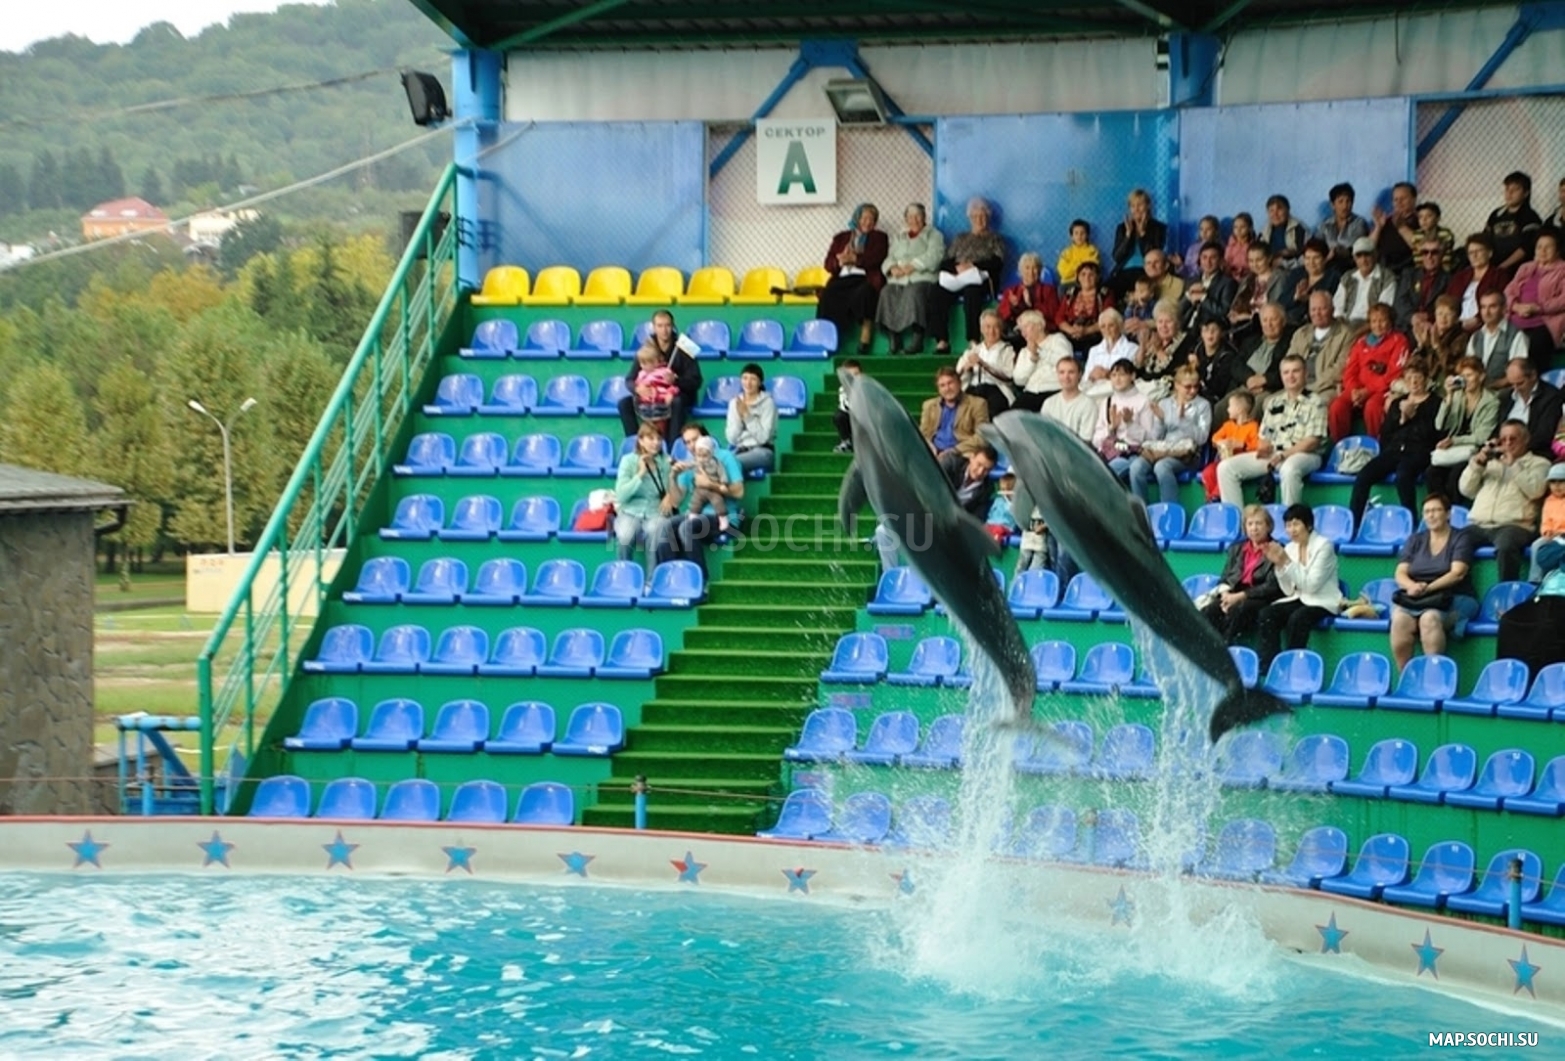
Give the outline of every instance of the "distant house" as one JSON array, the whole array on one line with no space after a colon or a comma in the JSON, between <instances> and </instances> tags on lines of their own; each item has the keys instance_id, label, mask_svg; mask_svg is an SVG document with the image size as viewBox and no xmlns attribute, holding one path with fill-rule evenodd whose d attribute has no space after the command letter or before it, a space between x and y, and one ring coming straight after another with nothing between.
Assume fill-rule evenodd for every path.
<instances>
[{"instance_id":1,"label":"distant house","mask_svg":"<svg viewBox=\"0 0 1565 1061\"><path fill-rule=\"evenodd\" d=\"M94 207L81 218L83 238L87 240L103 239L135 232L165 231L170 221L165 213L140 197L130 197L102 203Z\"/></svg>"},{"instance_id":2,"label":"distant house","mask_svg":"<svg viewBox=\"0 0 1565 1061\"><path fill-rule=\"evenodd\" d=\"M188 235L192 243L219 245L224 235L238 223L253 220L260 215L255 210L221 211L214 210L193 215L188 222Z\"/></svg>"}]
</instances>

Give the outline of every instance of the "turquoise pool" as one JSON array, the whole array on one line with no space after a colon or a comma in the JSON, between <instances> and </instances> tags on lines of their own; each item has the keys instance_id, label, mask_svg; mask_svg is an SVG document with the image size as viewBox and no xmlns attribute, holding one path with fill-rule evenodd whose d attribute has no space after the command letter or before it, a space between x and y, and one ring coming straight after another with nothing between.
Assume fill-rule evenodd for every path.
<instances>
[{"instance_id":1,"label":"turquoise pool","mask_svg":"<svg viewBox=\"0 0 1565 1061\"><path fill-rule=\"evenodd\" d=\"M123 1057L716 1058L1397 1057L1425 1051L1430 1030L1537 1032L1544 1056L1560 1056L1565 1031L1429 991L1356 977L1257 943L1244 926L1208 925L1184 941L1161 933L1067 932L1002 922L954 933L913 898L887 909L601 886L531 887L470 881L153 875L95 879L53 875L0 875L0 1057L97 1058Z\"/></svg>"}]
</instances>

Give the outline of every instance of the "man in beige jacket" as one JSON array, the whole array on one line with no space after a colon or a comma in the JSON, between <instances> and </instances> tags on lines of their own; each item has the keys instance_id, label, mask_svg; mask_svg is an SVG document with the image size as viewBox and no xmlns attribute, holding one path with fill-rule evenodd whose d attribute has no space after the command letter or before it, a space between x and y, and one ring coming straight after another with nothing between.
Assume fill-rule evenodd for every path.
<instances>
[{"instance_id":1,"label":"man in beige jacket","mask_svg":"<svg viewBox=\"0 0 1565 1061\"><path fill-rule=\"evenodd\" d=\"M1546 491L1550 460L1529 452L1529 433L1525 422L1512 418L1501 424L1496 441L1476 451L1461 475L1459 489L1463 495L1473 498L1467 530L1482 544L1495 546L1499 580L1512 581L1521 578L1523 553L1537 535L1541 499Z\"/></svg>"},{"instance_id":2,"label":"man in beige jacket","mask_svg":"<svg viewBox=\"0 0 1565 1061\"><path fill-rule=\"evenodd\" d=\"M1318 289L1309 295L1308 322L1294 333L1287 354L1303 357L1306 367L1306 388L1328 405L1341 392L1341 381L1354 335L1353 329L1345 322L1337 318L1331 295Z\"/></svg>"},{"instance_id":3,"label":"man in beige jacket","mask_svg":"<svg viewBox=\"0 0 1565 1061\"><path fill-rule=\"evenodd\" d=\"M931 444L940 458L953 451L969 456L985 443L978 432L978 425L989 421L989 407L983 399L963 392L959 376L953 367L943 366L936 373L937 396L924 401L920 418L920 432Z\"/></svg>"}]
</instances>

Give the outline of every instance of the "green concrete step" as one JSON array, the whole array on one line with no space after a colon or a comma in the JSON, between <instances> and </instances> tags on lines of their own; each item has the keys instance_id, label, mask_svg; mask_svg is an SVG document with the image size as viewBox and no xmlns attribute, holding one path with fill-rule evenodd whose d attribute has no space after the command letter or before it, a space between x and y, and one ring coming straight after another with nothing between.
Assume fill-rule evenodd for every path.
<instances>
[{"instance_id":1,"label":"green concrete step","mask_svg":"<svg viewBox=\"0 0 1565 1061\"><path fill-rule=\"evenodd\" d=\"M803 472L783 474L778 476L769 501L779 498L804 494L825 494L840 489L845 470L845 467L822 473L807 473Z\"/></svg>"},{"instance_id":2,"label":"green concrete step","mask_svg":"<svg viewBox=\"0 0 1565 1061\"><path fill-rule=\"evenodd\" d=\"M686 674L741 677L747 679L753 676L782 676L803 677L817 675L830 658L831 648L814 652L761 652L747 646L722 649L677 650L669 655L669 669L672 674Z\"/></svg>"},{"instance_id":3,"label":"green concrete step","mask_svg":"<svg viewBox=\"0 0 1565 1061\"><path fill-rule=\"evenodd\" d=\"M729 562L724 569L724 578L739 581L785 581L806 576L805 581L817 581L823 569L828 570L833 579L846 578L868 584L878 577L878 557L856 543L844 542L842 548L812 552L778 552L762 555L749 555Z\"/></svg>"},{"instance_id":4,"label":"green concrete step","mask_svg":"<svg viewBox=\"0 0 1565 1061\"><path fill-rule=\"evenodd\" d=\"M852 455L818 451L806 453L793 452L782 457L781 471L777 477L780 483L795 474L834 474L839 482L847 467Z\"/></svg>"},{"instance_id":5,"label":"green concrete step","mask_svg":"<svg viewBox=\"0 0 1565 1061\"><path fill-rule=\"evenodd\" d=\"M761 803L781 795L781 786L775 782L746 779L656 777L648 779L648 807L686 806L707 807ZM599 784L600 801L634 806L630 778L614 777Z\"/></svg>"},{"instance_id":6,"label":"green concrete step","mask_svg":"<svg viewBox=\"0 0 1565 1061\"><path fill-rule=\"evenodd\" d=\"M748 629L741 627L709 626L688 628L684 634L685 649L717 649L744 645L763 651L830 652L840 635L840 627L794 627L770 629Z\"/></svg>"},{"instance_id":7,"label":"green concrete step","mask_svg":"<svg viewBox=\"0 0 1565 1061\"><path fill-rule=\"evenodd\" d=\"M644 702L642 709L642 725L745 726L790 726L796 731L813 706L806 703L783 703L751 700L716 702L703 700L682 700L658 698Z\"/></svg>"},{"instance_id":8,"label":"green concrete step","mask_svg":"<svg viewBox=\"0 0 1565 1061\"><path fill-rule=\"evenodd\" d=\"M794 705L814 702L818 689L817 677L751 675L739 680L732 676L718 676L695 674L664 674L656 679L656 699L697 700L718 704L738 702L766 702Z\"/></svg>"},{"instance_id":9,"label":"green concrete step","mask_svg":"<svg viewBox=\"0 0 1565 1061\"><path fill-rule=\"evenodd\" d=\"M763 603L736 603L732 604L702 604L698 614L698 629L708 626L742 628L758 631L763 629L830 628L846 631L853 630L859 605L847 603L828 606L815 605L806 610L782 609Z\"/></svg>"},{"instance_id":10,"label":"green concrete step","mask_svg":"<svg viewBox=\"0 0 1565 1061\"><path fill-rule=\"evenodd\" d=\"M627 750L646 752L659 752L699 750L712 755L747 754L764 754L777 755L797 739L798 729L792 726L659 724L643 723L629 731Z\"/></svg>"},{"instance_id":11,"label":"green concrete step","mask_svg":"<svg viewBox=\"0 0 1565 1061\"><path fill-rule=\"evenodd\" d=\"M703 806L662 805L648 808L647 827L655 830L733 835L752 835L760 828L767 805L763 803L727 801ZM595 827L628 829L634 826L633 803L601 802L584 810L582 825ZM672 867L669 880L674 880Z\"/></svg>"},{"instance_id":12,"label":"green concrete step","mask_svg":"<svg viewBox=\"0 0 1565 1061\"><path fill-rule=\"evenodd\" d=\"M655 776L681 778L713 778L728 777L762 781L778 781L782 774L780 753L744 753L714 754L704 751L633 750L628 749L614 754L614 769L621 776Z\"/></svg>"},{"instance_id":13,"label":"green concrete step","mask_svg":"<svg viewBox=\"0 0 1565 1061\"><path fill-rule=\"evenodd\" d=\"M865 603L862 585L841 582L751 581L723 578L709 586L708 598L714 605L765 602L778 610L796 607L827 606L850 606L856 608Z\"/></svg>"},{"instance_id":14,"label":"green concrete step","mask_svg":"<svg viewBox=\"0 0 1565 1061\"><path fill-rule=\"evenodd\" d=\"M827 493L802 494L782 496L774 495L767 500L767 515L780 519L785 519L791 516L813 517L821 515L835 517L838 505L838 494L834 491Z\"/></svg>"}]
</instances>

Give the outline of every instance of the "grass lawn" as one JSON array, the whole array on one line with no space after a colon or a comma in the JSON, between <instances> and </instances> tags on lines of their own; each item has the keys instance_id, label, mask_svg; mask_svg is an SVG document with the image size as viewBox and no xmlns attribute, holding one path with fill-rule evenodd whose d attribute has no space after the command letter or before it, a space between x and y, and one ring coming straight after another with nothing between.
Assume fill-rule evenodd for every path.
<instances>
[{"instance_id":1,"label":"grass lawn","mask_svg":"<svg viewBox=\"0 0 1565 1061\"><path fill-rule=\"evenodd\" d=\"M185 593L185 573L183 560L153 565L149 563L141 573L132 573L129 591L121 590L118 573L104 573L100 562L95 580L96 599L101 603L107 604L172 597L183 598Z\"/></svg>"}]
</instances>

